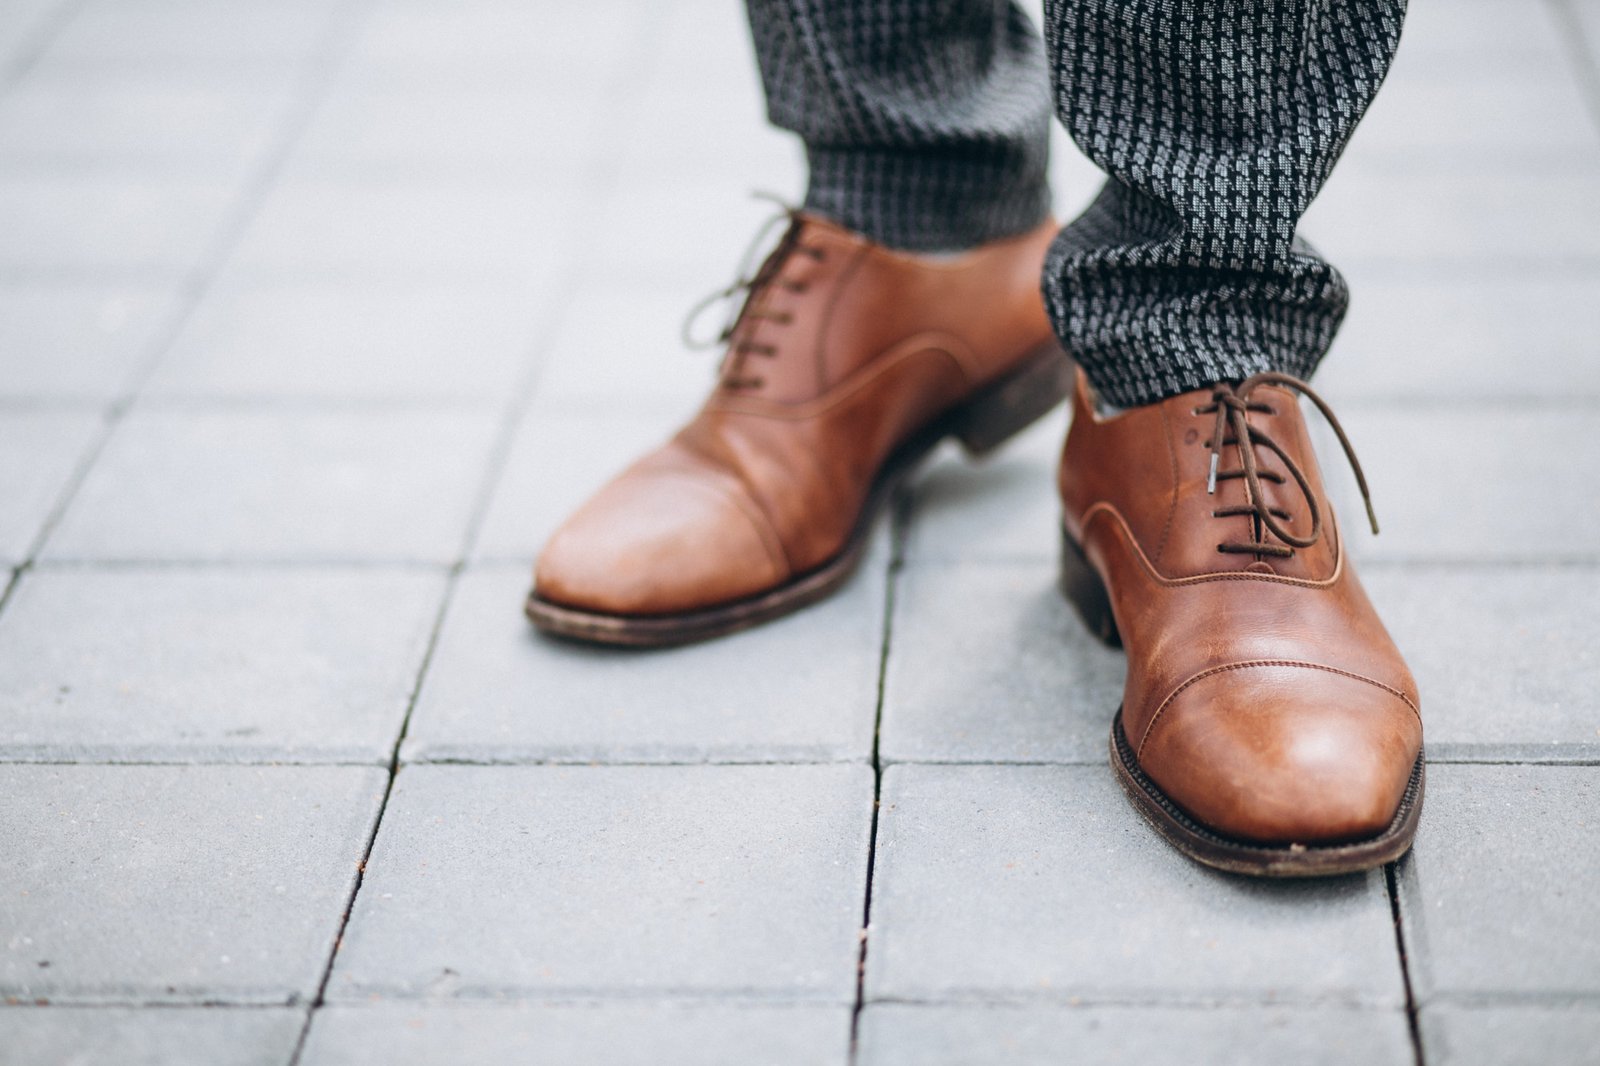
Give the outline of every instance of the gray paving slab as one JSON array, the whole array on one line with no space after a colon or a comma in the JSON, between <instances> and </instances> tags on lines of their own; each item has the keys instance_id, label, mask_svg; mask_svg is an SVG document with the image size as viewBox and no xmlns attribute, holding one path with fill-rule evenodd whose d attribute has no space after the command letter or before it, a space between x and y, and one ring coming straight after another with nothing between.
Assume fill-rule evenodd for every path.
<instances>
[{"instance_id":1,"label":"gray paving slab","mask_svg":"<svg viewBox=\"0 0 1600 1066\"><path fill-rule=\"evenodd\" d=\"M1551 168L1535 173L1488 170L1479 172L1417 173L1351 160L1351 166L1338 168L1304 218L1303 233L1335 263L1428 266L1451 273L1474 271L1513 276L1529 269L1560 277L1572 266L1591 268L1600 260L1600 202L1593 195L1600 171L1590 166Z\"/></svg>"},{"instance_id":2,"label":"gray paving slab","mask_svg":"<svg viewBox=\"0 0 1600 1066\"><path fill-rule=\"evenodd\" d=\"M1600 515L1600 498L1584 472L1600 455L1600 416L1581 406L1423 409L1344 403L1339 414L1366 471L1383 533L1375 538L1367 527L1353 480L1329 434L1321 433L1320 458L1352 552L1364 559L1538 563L1600 559L1600 544L1593 532Z\"/></svg>"},{"instance_id":3,"label":"gray paving slab","mask_svg":"<svg viewBox=\"0 0 1600 1066\"><path fill-rule=\"evenodd\" d=\"M1408 1066L1414 1057L1404 1012L1378 1009L1257 1007L1168 1008L1144 1006L1103 1006L1087 1007L923 1004L871 1004L863 1011L859 1066L981 1066L1002 1061L1010 1066L1044 1066L1066 1062L1169 1064L1173 1066L1235 1066L1242 1063L1300 1063L1309 1066L1354 1066L1358 1064Z\"/></svg>"},{"instance_id":4,"label":"gray paving slab","mask_svg":"<svg viewBox=\"0 0 1600 1066\"><path fill-rule=\"evenodd\" d=\"M486 467L493 417L533 355L548 360L507 468L462 583L409 736L408 760L862 760L869 749L885 559L838 600L753 634L668 655L608 656L536 640L517 613L528 563L550 529L604 479L680 422L708 380L675 333L686 306L727 280L768 208L746 190L802 188L795 141L765 125L739 0L541 4L402 0L366 6L349 21L351 52L269 197L48 548L57 558L217 561L206 568L45 564L24 574L0 619L0 759L367 759L388 751L428 622ZM1129 810L1101 764L1121 659L1091 644L1055 595L1057 419L984 468L944 454L917 485L884 700L885 760L1078 762L1081 766L889 767L859 1062L1410 1062L1393 933L1379 875L1311 886L1256 885L1210 874L1173 855ZM1600 323L1600 140L1580 105L1554 3L1413 0L1401 60L1306 230L1353 279L1355 311L1322 376L1372 472L1386 536L1364 538L1335 453L1322 449L1370 587L1421 679L1435 760L1594 761L1600 751L1589 621L1599 566L1588 464ZM872 775L861 766L405 766L335 982L302 1062L846 1062ZM25 860L0 877L0 998L76 1005L0 1008L0 1061L290 1063L306 1000L328 955L385 779L363 767L0 766L0 833ZM216 239L297 75L341 14L321 0L81 0L0 109L0 396L64 427L123 391L165 327L170 295ZM1428 1063L1579 1061L1598 1040L1600 954L1585 905L1596 880L1593 767L1436 764L1422 842L1400 876ZM80 451L70 429L9 432L0 421L0 561L29 543ZM0 0L0 68L46 24L58 0ZM1099 183L1078 152L1060 149L1052 165L1059 213L1071 217ZM238 567L250 559L424 562L424 567ZM92 1005L212 1000L267 1006L136 1010ZM1600 47L1600 4L1564 0Z\"/></svg>"},{"instance_id":5,"label":"gray paving slab","mask_svg":"<svg viewBox=\"0 0 1600 1066\"><path fill-rule=\"evenodd\" d=\"M369 1007L328 1007L317 1012L301 1063L305 1066L420 1066L464 1058L476 1061L511 1061L538 1066L562 1066L579 1062L621 1066L843 1066L847 1062L851 1014L849 1006L740 1006L615 1004L495 1006L391 1004Z\"/></svg>"},{"instance_id":6,"label":"gray paving slab","mask_svg":"<svg viewBox=\"0 0 1600 1066\"><path fill-rule=\"evenodd\" d=\"M845 589L826 602L776 622L716 641L661 651L598 649L539 637L520 610L529 585L527 566L494 567L469 573L457 588L402 753L407 761L574 762L865 761L870 757L878 693L887 551L878 551Z\"/></svg>"},{"instance_id":7,"label":"gray paving slab","mask_svg":"<svg viewBox=\"0 0 1600 1066\"><path fill-rule=\"evenodd\" d=\"M912 485L905 558L915 562L1057 560L1060 550L1060 501L1057 486L1057 469L1068 420L1063 408L1026 431L995 456L975 463L950 445L941 451Z\"/></svg>"},{"instance_id":8,"label":"gray paving slab","mask_svg":"<svg viewBox=\"0 0 1600 1066\"><path fill-rule=\"evenodd\" d=\"M408 767L401 769L328 989L329 999L501 997L564 999L600 996L717 996L847 1004L853 1000L873 786L871 769L857 765L824 766L562 767Z\"/></svg>"},{"instance_id":9,"label":"gray paving slab","mask_svg":"<svg viewBox=\"0 0 1600 1066\"><path fill-rule=\"evenodd\" d=\"M1352 294L1352 306L1335 346L1316 375L1314 384L1340 411L1349 400L1439 403L1464 401L1523 404L1600 395L1600 360L1593 358L1594 338L1600 335L1600 271L1580 271L1561 277L1440 278L1421 268L1403 277L1355 268L1348 271Z\"/></svg>"},{"instance_id":10,"label":"gray paving slab","mask_svg":"<svg viewBox=\"0 0 1600 1066\"><path fill-rule=\"evenodd\" d=\"M225 268L229 277L333 281L466 280L519 293L553 278L560 267L575 213L569 209L573 189L535 189L524 181L444 187L410 183L299 179L276 184L247 226Z\"/></svg>"},{"instance_id":11,"label":"gray paving slab","mask_svg":"<svg viewBox=\"0 0 1600 1066\"><path fill-rule=\"evenodd\" d=\"M1591 0L1563 0L1562 5L1573 14L1582 33L1582 40L1588 54L1592 56L1600 47L1600 8Z\"/></svg>"},{"instance_id":12,"label":"gray paving slab","mask_svg":"<svg viewBox=\"0 0 1600 1066\"><path fill-rule=\"evenodd\" d=\"M1224 875L1194 863L1166 844L1138 817L1104 766L900 766L884 773L865 980L868 999L1160 1003L1403 1005L1404 995L1389 901L1381 872L1281 884Z\"/></svg>"},{"instance_id":13,"label":"gray paving slab","mask_svg":"<svg viewBox=\"0 0 1600 1066\"><path fill-rule=\"evenodd\" d=\"M902 570L896 582L894 621L885 683L880 755L887 762L1049 762L1104 763L1111 719L1121 699L1126 660L1093 638L1058 591L1056 565L1045 562L1016 563L916 564Z\"/></svg>"},{"instance_id":14,"label":"gray paving slab","mask_svg":"<svg viewBox=\"0 0 1600 1066\"><path fill-rule=\"evenodd\" d=\"M1507 5L1501 0L1419 0L1409 5L1398 63L1416 64L1435 59L1450 61L1449 70L1459 70L1462 63L1469 60L1497 63L1514 63L1536 70L1544 64L1559 61L1563 54L1560 34L1545 5L1530 7Z\"/></svg>"},{"instance_id":15,"label":"gray paving slab","mask_svg":"<svg viewBox=\"0 0 1600 1066\"><path fill-rule=\"evenodd\" d=\"M548 10L494 3L465 5L389 4L373 7L364 18L347 57L344 85L488 87L497 85L524 89L596 90L614 84L638 54L638 41L655 24L646 5L614 1L565 7L555 19ZM593 47L596 40L608 41L606 49Z\"/></svg>"},{"instance_id":16,"label":"gray paving slab","mask_svg":"<svg viewBox=\"0 0 1600 1066\"><path fill-rule=\"evenodd\" d=\"M61 501L71 479L100 429L100 416L85 412L42 412L14 411L0 413L0 498L6 501L0 512L0 565L23 562L54 509Z\"/></svg>"},{"instance_id":17,"label":"gray paving slab","mask_svg":"<svg viewBox=\"0 0 1600 1066\"><path fill-rule=\"evenodd\" d=\"M800 203L803 184L798 167L791 173L733 174L657 174L651 171L623 175L607 198L587 249L592 276L622 284L674 282L695 293L711 293L733 282L744 253L765 223L781 210L769 200L755 198L752 190L764 190L790 203Z\"/></svg>"},{"instance_id":18,"label":"gray paving slab","mask_svg":"<svg viewBox=\"0 0 1600 1066\"><path fill-rule=\"evenodd\" d=\"M759 94L759 73L754 64L748 22L741 20L742 10L740 4L726 0L688 0L663 11L663 16L653 35L652 72L662 86L678 86L687 89L718 83L718 79L743 79L751 92Z\"/></svg>"},{"instance_id":19,"label":"gray paving slab","mask_svg":"<svg viewBox=\"0 0 1600 1066\"><path fill-rule=\"evenodd\" d=\"M1600 571L1592 567L1545 568L1523 567L1413 568L1382 565L1365 568L1362 578L1387 625L1406 656L1420 685L1429 759L1449 761L1551 761L1600 759L1600 711L1592 696L1600 687L1600 654L1595 651L1592 619L1600 588Z\"/></svg>"},{"instance_id":20,"label":"gray paving slab","mask_svg":"<svg viewBox=\"0 0 1600 1066\"><path fill-rule=\"evenodd\" d=\"M554 408L573 407L605 408L659 406L689 411L713 388L719 351L696 351L686 346L683 335L686 318L705 294L675 281L624 285L598 283L585 287L568 302L547 348L537 388L538 402ZM724 322L717 310L707 310L694 325L696 340L713 338Z\"/></svg>"},{"instance_id":21,"label":"gray paving slab","mask_svg":"<svg viewBox=\"0 0 1600 1066\"><path fill-rule=\"evenodd\" d=\"M226 285L209 291L195 309L149 383L145 395L156 398L427 400L431 402L475 401L499 408L507 402L530 361L530 350L547 302L535 294L494 293L462 286L329 286L291 283L275 285Z\"/></svg>"},{"instance_id":22,"label":"gray paving slab","mask_svg":"<svg viewBox=\"0 0 1600 1066\"><path fill-rule=\"evenodd\" d=\"M0 245L0 270L35 278L55 274L79 275L120 274L142 282L180 276L194 267L220 232L224 218L237 196L234 184L220 181L143 179L111 173L21 173L9 168L0 178L0 231L8 236Z\"/></svg>"},{"instance_id":23,"label":"gray paving slab","mask_svg":"<svg viewBox=\"0 0 1600 1066\"><path fill-rule=\"evenodd\" d=\"M443 574L366 570L87 570L46 568L26 574L0 620L0 758L51 761L328 761L389 763L445 589Z\"/></svg>"},{"instance_id":24,"label":"gray paving slab","mask_svg":"<svg viewBox=\"0 0 1600 1066\"><path fill-rule=\"evenodd\" d=\"M174 287L67 285L20 280L0 286L0 398L30 400L106 400L119 395L132 384L172 309L177 295Z\"/></svg>"},{"instance_id":25,"label":"gray paving slab","mask_svg":"<svg viewBox=\"0 0 1600 1066\"><path fill-rule=\"evenodd\" d=\"M224 1008L216 1007L159 1009L72 1007L0 1007L0 1031L5 1033L4 1047L0 1047L0 1066L288 1066L305 1021L304 1010L288 1008Z\"/></svg>"},{"instance_id":26,"label":"gray paving slab","mask_svg":"<svg viewBox=\"0 0 1600 1066\"><path fill-rule=\"evenodd\" d=\"M320 981L384 790L386 774L378 769L347 767L12 766L0 766L0 793L12 798L0 812L12 854L25 857L0 871L0 923L8 932L0 958L0 997L26 1002L127 1004L184 1002L285 1004L311 997Z\"/></svg>"},{"instance_id":27,"label":"gray paving slab","mask_svg":"<svg viewBox=\"0 0 1600 1066\"><path fill-rule=\"evenodd\" d=\"M276 136L292 102L289 84L261 87L241 84L227 76L186 76L171 70L154 70L89 80L74 73L30 78L0 98L0 165L19 170L69 170L75 173L109 172L237 178L261 161Z\"/></svg>"},{"instance_id":28,"label":"gray paving slab","mask_svg":"<svg viewBox=\"0 0 1600 1066\"><path fill-rule=\"evenodd\" d=\"M1408 76L1403 65L1386 83L1360 124L1341 166L1377 163L1403 170L1429 171L1502 169L1536 172L1542 166L1600 164L1600 135L1590 124L1581 87L1564 63L1554 62L1534 72L1505 61L1492 64L1463 64L1454 77L1430 71L1426 76Z\"/></svg>"},{"instance_id":29,"label":"gray paving slab","mask_svg":"<svg viewBox=\"0 0 1600 1066\"><path fill-rule=\"evenodd\" d=\"M52 17L62 5L62 0L14 0L0 10L0 61L8 61L13 53L32 46L46 30Z\"/></svg>"},{"instance_id":30,"label":"gray paving slab","mask_svg":"<svg viewBox=\"0 0 1600 1066\"><path fill-rule=\"evenodd\" d=\"M555 528L603 484L649 450L666 441L679 424L693 414L693 408L608 409L558 410L537 407L522 421L497 484L474 551L478 559L531 562Z\"/></svg>"},{"instance_id":31,"label":"gray paving slab","mask_svg":"<svg viewBox=\"0 0 1600 1066\"><path fill-rule=\"evenodd\" d=\"M1593 887L1600 878L1600 783L1593 767L1439 765L1429 768L1425 813L1412 856L1399 866L1400 903L1413 987L1420 1002L1492 997L1595 996L1600 992L1600 928L1592 919Z\"/></svg>"},{"instance_id":32,"label":"gray paving slab","mask_svg":"<svg viewBox=\"0 0 1600 1066\"><path fill-rule=\"evenodd\" d=\"M488 172L504 177L581 179L594 163L607 128L591 96L481 89L442 90L435 88L384 91L370 87L331 95L324 100L296 145L289 167L291 173L378 178L403 177L442 179L469 177Z\"/></svg>"},{"instance_id":33,"label":"gray paving slab","mask_svg":"<svg viewBox=\"0 0 1600 1066\"><path fill-rule=\"evenodd\" d=\"M720 0L712 3L685 3L663 9L651 62L638 96L628 107L624 173L688 173L742 177L754 187L801 173L802 148L797 137L768 125L746 18L737 6Z\"/></svg>"},{"instance_id":34,"label":"gray paving slab","mask_svg":"<svg viewBox=\"0 0 1600 1066\"><path fill-rule=\"evenodd\" d=\"M459 551L496 425L494 414L401 411L277 412L247 411L145 411L126 418L93 469L46 550L56 559L189 560L286 560L451 561Z\"/></svg>"},{"instance_id":35,"label":"gray paving slab","mask_svg":"<svg viewBox=\"0 0 1600 1066\"><path fill-rule=\"evenodd\" d=\"M1051 185L1055 216L1060 222L1076 218L1091 204L1106 181L1104 173L1083 155L1059 123L1052 123L1050 133L1050 159L1048 165L1048 174Z\"/></svg>"},{"instance_id":36,"label":"gray paving slab","mask_svg":"<svg viewBox=\"0 0 1600 1066\"><path fill-rule=\"evenodd\" d=\"M792 185L792 176L803 172L803 146L797 137L765 124L763 99L757 85L755 63L743 57L728 64L696 59L693 72L658 72L621 119L627 130L617 158L620 173L652 172L666 175L741 176L755 189L774 182Z\"/></svg>"},{"instance_id":37,"label":"gray paving slab","mask_svg":"<svg viewBox=\"0 0 1600 1066\"><path fill-rule=\"evenodd\" d=\"M1590 1060L1600 1045L1600 1010L1593 1003L1581 1005L1491 1004L1457 1005L1441 1004L1425 1008L1419 1017L1426 1061L1433 1066L1544 1066L1551 1063L1576 1063Z\"/></svg>"},{"instance_id":38,"label":"gray paving slab","mask_svg":"<svg viewBox=\"0 0 1600 1066\"><path fill-rule=\"evenodd\" d=\"M64 66L83 72L125 71L130 68L199 69L211 73L257 73L264 69L255 65L264 60L279 60L281 69L293 71L293 64L308 57L318 46L336 9L332 5L294 0L266 3L233 3L224 8L197 0L143 0L132 4L119 0L88 0L52 40L45 72L54 73Z\"/></svg>"}]
</instances>

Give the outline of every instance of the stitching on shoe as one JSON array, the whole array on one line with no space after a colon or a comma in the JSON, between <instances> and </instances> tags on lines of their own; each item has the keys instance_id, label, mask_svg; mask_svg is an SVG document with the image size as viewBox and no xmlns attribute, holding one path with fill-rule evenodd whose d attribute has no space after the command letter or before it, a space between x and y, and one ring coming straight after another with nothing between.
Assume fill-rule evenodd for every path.
<instances>
[{"instance_id":1,"label":"stitching on shoe","mask_svg":"<svg viewBox=\"0 0 1600 1066\"><path fill-rule=\"evenodd\" d=\"M838 383L823 394L801 403L783 403L751 397L715 398L708 406L716 411L746 414L795 421L810 419L829 412L901 365L924 353L934 353L946 359L961 378L963 387L971 388L973 383L963 356L970 356L970 348L953 335L941 332L927 332L913 335L870 358L869 364Z\"/></svg>"},{"instance_id":2,"label":"stitching on shoe","mask_svg":"<svg viewBox=\"0 0 1600 1066\"><path fill-rule=\"evenodd\" d=\"M1334 572L1325 580L1319 581L1276 574L1230 571L1208 573L1178 578L1168 578L1155 567L1134 535L1129 522L1114 505L1101 501L1090 506L1081 520L1082 545L1086 551L1090 527L1094 519L1103 515L1116 526L1117 530L1149 577L1165 588L1175 588L1218 581L1258 581L1321 590L1333 587L1343 576L1345 557L1341 546L1336 550Z\"/></svg>"},{"instance_id":3,"label":"stitching on shoe","mask_svg":"<svg viewBox=\"0 0 1600 1066\"><path fill-rule=\"evenodd\" d=\"M1290 846L1262 844L1240 840L1222 835L1194 819L1163 792L1138 764L1137 757L1127 739L1120 711L1113 724L1113 740L1122 768L1144 795L1160 806L1164 812L1185 830L1211 843L1223 845L1234 850L1278 855L1291 854ZM1328 844L1309 843L1303 846L1309 852L1335 855L1357 851L1392 837L1402 826L1414 807L1423 785L1426 761L1424 751L1419 751L1395 814L1384 831L1376 836L1362 840Z\"/></svg>"},{"instance_id":4,"label":"stitching on shoe","mask_svg":"<svg viewBox=\"0 0 1600 1066\"><path fill-rule=\"evenodd\" d=\"M830 387L826 363L829 335L838 306L849 285L861 271L866 261L869 246L863 245L854 251L850 259L838 273L823 308L812 356L815 386L819 395L825 395Z\"/></svg>"},{"instance_id":5,"label":"stitching on shoe","mask_svg":"<svg viewBox=\"0 0 1600 1066\"><path fill-rule=\"evenodd\" d=\"M1171 530L1176 518L1180 495L1180 468L1173 436L1174 430L1165 404L1159 408L1171 465L1172 485L1171 501L1165 522L1156 549L1154 558L1157 562L1162 558Z\"/></svg>"},{"instance_id":6,"label":"stitching on shoe","mask_svg":"<svg viewBox=\"0 0 1600 1066\"><path fill-rule=\"evenodd\" d=\"M1213 667L1196 674L1174 689L1162 702L1143 731L1135 755L1140 758L1150 736L1165 710L1188 688L1209 677L1231 671L1264 667L1302 668L1322 671L1369 684L1398 698L1410 709L1421 723L1420 710L1405 693L1387 684L1365 675L1322 664L1298 660L1280 659L1265 659L1244 661Z\"/></svg>"}]
</instances>

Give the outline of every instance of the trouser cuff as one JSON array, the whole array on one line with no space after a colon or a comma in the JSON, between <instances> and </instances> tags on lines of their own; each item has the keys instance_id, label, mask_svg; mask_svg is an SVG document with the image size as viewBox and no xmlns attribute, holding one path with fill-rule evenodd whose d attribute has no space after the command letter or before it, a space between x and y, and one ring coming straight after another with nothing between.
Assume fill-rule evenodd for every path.
<instances>
[{"instance_id":1,"label":"trouser cuff","mask_svg":"<svg viewBox=\"0 0 1600 1066\"><path fill-rule=\"evenodd\" d=\"M810 180L804 207L886 246L907 251L931 251L963 249L1026 231L1040 224L1050 211L1050 196L1042 151L1037 159L971 158L925 151L836 150L808 149Z\"/></svg>"}]
</instances>

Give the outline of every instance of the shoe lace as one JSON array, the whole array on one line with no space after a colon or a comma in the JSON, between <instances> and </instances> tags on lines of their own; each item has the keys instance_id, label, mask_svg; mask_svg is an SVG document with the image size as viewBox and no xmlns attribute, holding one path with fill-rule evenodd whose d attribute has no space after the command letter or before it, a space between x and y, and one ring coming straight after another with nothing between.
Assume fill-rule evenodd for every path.
<instances>
[{"instance_id":1,"label":"shoe lace","mask_svg":"<svg viewBox=\"0 0 1600 1066\"><path fill-rule=\"evenodd\" d=\"M683 341L690 350L706 350L723 344L728 346L718 369L724 387L733 390L759 388L765 380L758 375L743 374L747 356L772 357L779 351L775 345L755 342L750 336L752 322L764 321L781 326L792 323L791 313L758 307L760 294L773 285L782 283L789 292L804 293L805 283L780 280L779 272L791 253L805 254L820 261L825 258L824 250L800 243L802 224L800 209L771 193L757 192L754 198L773 201L780 210L761 225L743 255L734 281L699 300L686 316L682 328ZM694 330L707 311L720 305L727 308L721 328L710 338L697 338ZM754 267L759 253L779 224L787 224L776 244Z\"/></svg>"},{"instance_id":2,"label":"shoe lace","mask_svg":"<svg viewBox=\"0 0 1600 1066\"><path fill-rule=\"evenodd\" d=\"M1271 384L1285 387L1311 401L1336 435L1356 479L1374 535L1378 533L1378 525L1365 475L1348 437L1329 405L1306 382L1280 372L1261 372L1234 384L1220 383L1213 388L1211 403L1194 409L1196 414L1216 413L1216 420L1208 444L1211 454L1206 491L1214 496L1218 481L1243 479L1246 490L1246 504L1213 509L1212 517L1252 516L1253 540L1242 542L1224 542L1218 545L1218 552L1280 557L1292 556L1295 550L1308 548L1318 542L1324 527L1320 505L1304 471L1276 441L1249 422L1249 413L1275 414L1272 405L1250 398L1258 387ZM1289 510L1268 504L1261 482L1286 483L1285 475L1259 467L1255 449L1260 446L1275 454L1297 486L1310 514L1310 531L1304 535L1293 534L1284 523L1294 520ZM1239 469L1219 469L1222 449L1234 445L1240 460ZM1268 532L1281 544L1267 540Z\"/></svg>"}]
</instances>

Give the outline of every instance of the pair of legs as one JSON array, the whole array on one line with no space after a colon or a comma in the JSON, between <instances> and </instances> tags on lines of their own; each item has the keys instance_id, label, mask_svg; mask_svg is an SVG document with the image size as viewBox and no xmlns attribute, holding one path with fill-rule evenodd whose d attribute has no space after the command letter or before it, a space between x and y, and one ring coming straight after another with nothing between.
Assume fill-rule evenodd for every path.
<instances>
[{"instance_id":1,"label":"pair of legs","mask_svg":"<svg viewBox=\"0 0 1600 1066\"><path fill-rule=\"evenodd\" d=\"M811 171L806 207L890 247L918 251L964 248L1025 231L1048 213L1047 135L1052 109L1081 150L1109 176L1097 200L1053 244L1042 276L1046 302L1058 336L1105 401L1125 408L1269 369L1308 379L1325 353L1347 306L1347 287L1338 272L1295 235L1298 221L1326 179L1388 70L1400 36L1406 0L1046 0L1043 42L1022 12L1005 0L749 0L748 9L772 121L804 139Z\"/></svg>"},{"instance_id":2,"label":"pair of legs","mask_svg":"<svg viewBox=\"0 0 1600 1066\"><path fill-rule=\"evenodd\" d=\"M1352 572L1297 401L1305 395L1330 419L1360 480L1360 466L1327 406L1305 384L1338 327L1348 296L1341 276L1296 237L1295 228L1377 89L1397 45L1405 0L1047 0L1043 42L1017 8L998 0L749 0L750 17L773 121L805 139L811 169L808 195L759 269L736 285L745 300L721 337L727 346L719 384L695 418L670 441L616 477L559 529L540 556L528 613L547 632L607 644L666 644L719 635L800 608L838 587L861 556L873 516L902 476L945 436L982 454L1074 392L1074 417L1060 464L1064 590L1096 633L1128 651L1128 681L1111 730L1111 764L1135 805L1165 837L1195 859L1242 873L1300 876L1365 868L1401 855L1414 835L1423 784L1417 687ZM1048 217L1046 141L1051 108L1109 180L1087 213L1060 231Z\"/></svg>"}]
</instances>

